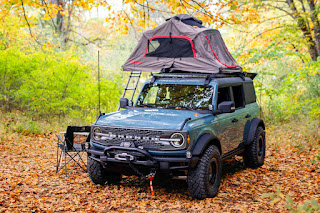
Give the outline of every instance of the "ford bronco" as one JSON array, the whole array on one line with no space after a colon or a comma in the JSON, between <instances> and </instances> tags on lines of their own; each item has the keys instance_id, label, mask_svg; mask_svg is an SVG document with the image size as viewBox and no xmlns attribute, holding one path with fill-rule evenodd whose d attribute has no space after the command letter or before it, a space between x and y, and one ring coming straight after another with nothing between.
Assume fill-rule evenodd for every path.
<instances>
[{"instance_id":1,"label":"ford bronco","mask_svg":"<svg viewBox=\"0 0 320 213\"><path fill-rule=\"evenodd\" d=\"M260 109L256 101L253 79L255 75L250 75L243 73L234 75L223 74L162 73L164 74L153 74L152 79L146 81L136 101L132 104L125 98L120 98L120 107L125 110L100 115L91 128L91 140L86 145L88 156L88 172L92 181L96 184L114 183L120 181L122 174L147 174L151 172L173 176L187 176L188 189L193 198L200 199L216 196L219 188L222 170L222 161L236 155L242 155L246 166L257 167L263 165L265 156L265 124L260 118Z\"/></svg>"}]
</instances>

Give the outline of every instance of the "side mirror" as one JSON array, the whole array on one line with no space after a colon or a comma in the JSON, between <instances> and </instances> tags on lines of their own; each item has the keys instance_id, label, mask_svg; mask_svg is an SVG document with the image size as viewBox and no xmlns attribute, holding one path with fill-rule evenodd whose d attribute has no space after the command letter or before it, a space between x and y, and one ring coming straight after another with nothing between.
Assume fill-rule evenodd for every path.
<instances>
[{"instance_id":1,"label":"side mirror","mask_svg":"<svg viewBox=\"0 0 320 213\"><path fill-rule=\"evenodd\" d=\"M120 108L127 108L127 107L129 104L129 100L126 98L120 98Z\"/></svg>"},{"instance_id":2,"label":"side mirror","mask_svg":"<svg viewBox=\"0 0 320 213\"><path fill-rule=\"evenodd\" d=\"M220 111L222 113L233 113L235 110L235 103L232 101L223 101L225 102L221 102L218 106L218 111Z\"/></svg>"}]
</instances>

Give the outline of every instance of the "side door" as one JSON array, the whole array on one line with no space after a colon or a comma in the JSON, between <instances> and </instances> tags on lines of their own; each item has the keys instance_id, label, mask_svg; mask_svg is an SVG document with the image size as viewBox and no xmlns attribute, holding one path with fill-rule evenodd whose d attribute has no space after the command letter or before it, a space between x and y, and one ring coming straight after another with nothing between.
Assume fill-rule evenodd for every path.
<instances>
[{"instance_id":1,"label":"side door","mask_svg":"<svg viewBox=\"0 0 320 213\"><path fill-rule=\"evenodd\" d=\"M260 108L259 107L256 102L256 96L253 83L252 81L246 81L248 82L244 82L243 87L245 98L245 107L246 111L245 115L246 123L244 129L243 133L242 131L243 140L246 140L250 127L251 119L259 117Z\"/></svg>"},{"instance_id":2,"label":"side door","mask_svg":"<svg viewBox=\"0 0 320 213\"><path fill-rule=\"evenodd\" d=\"M238 139L238 129L236 119L236 114L235 112L233 113L225 113L217 115L216 114L216 119L214 120L215 126L216 131L222 147L223 153L226 153L236 148L238 146L235 146L236 143ZM227 86L228 87L219 87L218 90L217 101L216 106L218 106L221 102L226 101L232 101L232 94L231 87Z\"/></svg>"},{"instance_id":3,"label":"side door","mask_svg":"<svg viewBox=\"0 0 320 213\"><path fill-rule=\"evenodd\" d=\"M246 123L247 123L248 117L248 111L245 106L245 99L244 92L243 83L239 83L241 84L232 85L231 89L232 95L232 100L234 101L235 105L235 121L237 128L237 137L235 141L233 142L235 143L233 147L235 147L235 148L243 141L243 137Z\"/></svg>"}]
</instances>

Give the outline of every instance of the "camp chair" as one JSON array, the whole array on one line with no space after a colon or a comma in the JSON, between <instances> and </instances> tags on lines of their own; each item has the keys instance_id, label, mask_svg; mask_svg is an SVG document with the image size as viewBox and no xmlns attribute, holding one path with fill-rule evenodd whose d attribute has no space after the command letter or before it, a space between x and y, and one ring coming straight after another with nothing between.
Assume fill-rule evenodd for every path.
<instances>
[{"instance_id":1,"label":"camp chair","mask_svg":"<svg viewBox=\"0 0 320 213\"><path fill-rule=\"evenodd\" d=\"M68 126L66 132L62 132L65 133L63 139L60 135L56 134L58 140L57 143L57 155L56 174L64 168L66 176L70 175L71 173L77 165L85 171L86 171L86 165L82 157L85 151L85 142L89 142L90 140L90 126ZM73 161L75 163L71 170L70 171L68 175L67 171L67 164ZM81 141L81 136L85 136L86 140L85 141ZM82 163L84 165L81 165L81 161ZM76 142L78 143L73 143ZM59 151L60 148L60 153Z\"/></svg>"}]
</instances>

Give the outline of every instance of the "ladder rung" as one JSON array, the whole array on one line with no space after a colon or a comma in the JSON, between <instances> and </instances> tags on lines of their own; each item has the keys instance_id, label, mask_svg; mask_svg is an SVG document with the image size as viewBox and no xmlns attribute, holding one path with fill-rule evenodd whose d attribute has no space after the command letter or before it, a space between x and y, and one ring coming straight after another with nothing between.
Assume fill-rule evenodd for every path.
<instances>
[{"instance_id":1,"label":"ladder rung","mask_svg":"<svg viewBox=\"0 0 320 213\"><path fill-rule=\"evenodd\" d=\"M127 82L126 86L122 95L122 97L125 97L127 91L129 90L133 91L132 93L131 100L132 100L136 90L141 76L141 72L136 71L132 71L130 74L129 78ZM129 84L131 85L130 82L132 82L134 87L135 88L128 88ZM133 80L130 78L136 78L136 80L130 81ZM118 107L118 112L120 108L120 104Z\"/></svg>"}]
</instances>

